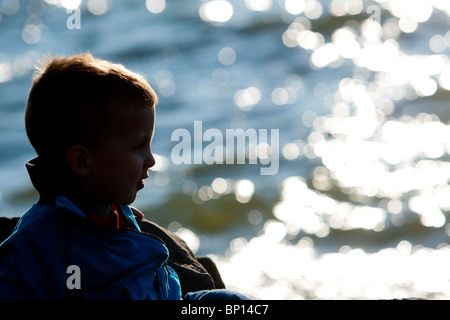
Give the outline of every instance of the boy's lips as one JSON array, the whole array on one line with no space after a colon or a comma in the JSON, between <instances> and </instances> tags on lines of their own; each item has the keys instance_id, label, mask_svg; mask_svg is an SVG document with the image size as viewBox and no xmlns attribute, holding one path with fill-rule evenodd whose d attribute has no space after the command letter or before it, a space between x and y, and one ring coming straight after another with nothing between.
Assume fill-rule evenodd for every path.
<instances>
[{"instance_id":1,"label":"boy's lips","mask_svg":"<svg viewBox=\"0 0 450 320\"><path fill-rule=\"evenodd\" d=\"M143 181L149 177L148 174L144 176L141 178L142 179L138 181L137 186L138 190L140 190L144 188L145 186L145 182Z\"/></svg>"},{"instance_id":2,"label":"boy's lips","mask_svg":"<svg viewBox=\"0 0 450 320\"><path fill-rule=\"evenodd\" d=\"M145 182L142 180L140 180L137 184L137 189L140 190L144 188L145 186Z\"/></svg>"}]
</instances>

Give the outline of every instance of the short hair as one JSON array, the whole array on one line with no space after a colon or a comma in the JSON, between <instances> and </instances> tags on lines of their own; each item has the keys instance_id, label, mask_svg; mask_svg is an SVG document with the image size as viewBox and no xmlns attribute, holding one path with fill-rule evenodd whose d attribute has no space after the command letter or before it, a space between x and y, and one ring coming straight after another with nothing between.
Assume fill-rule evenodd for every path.
<instances>
[{"instance_id":1,"label":"short hair","mask_svg":"<svg viewBox=\"0 0 450 320\"><path fill-rule=\"evenodd\" d=\"M96 58L89 53L84 53L69 57L57 57L53 59L46 57L34 76L25 111L25 124L27 135L31 144L42 161L46 163L57 164L65 163L65 154L71 145L79 143L85 145L95 143L98 131L107 127L112 112L119 110L127 113L127 108L133 105L142 105L153 108L157 102L157 97L154 91L143 77L127 69L123 65Z\"/></svg>"}]
</instances>

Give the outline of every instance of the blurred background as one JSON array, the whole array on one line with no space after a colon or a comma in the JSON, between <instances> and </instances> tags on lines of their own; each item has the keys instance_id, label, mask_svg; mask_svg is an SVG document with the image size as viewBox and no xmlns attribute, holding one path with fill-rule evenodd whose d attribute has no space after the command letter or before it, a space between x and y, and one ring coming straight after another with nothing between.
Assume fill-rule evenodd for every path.
<instances>
[{"instance_id":1,"label":"blurred background","mask_svg":"<svg viewBox=\"0 0 450 320\"><path fill-rule=\"evenodd\" d=\"M434 299L450 298L450 225L447 221L450 211L450 135L448 101L450 97L450 2L446 0L201 0L0 0L0 215L19 216L38 199L23 164L35 156L24 131L24 110L34 65L44 54L69 55L87 51L98 57L118 62L145 76L159 95L156 130L152 146L157 161L145 189L140 192L135 204L147 217L181 236L198 255L209 255L216 261L228 287L260 299L385 299L415 297ZM203 129L280 129L280 168L276 175L260 176L260 165L174 165L170 154L177 142L170 141L172 132L180 127L193 132L194 121L202 121Z\"/></svg>"}]
</instances>

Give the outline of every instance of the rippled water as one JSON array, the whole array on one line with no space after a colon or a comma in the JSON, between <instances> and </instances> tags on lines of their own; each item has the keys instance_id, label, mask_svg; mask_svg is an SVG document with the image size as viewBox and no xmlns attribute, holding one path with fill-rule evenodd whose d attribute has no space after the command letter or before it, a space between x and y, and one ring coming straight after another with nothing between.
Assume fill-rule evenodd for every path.
<instances>
[{"instance_id":1,"label":"rippled water","mask_svg":"<svg viewBox=\"0 0 450 320\"><path fill-rule=\"evenodd\" d=\"M329 0L236 0L194 1L168 0L126 1L90 0L81 2L79 30L67 22L80 2L67 0L26 1L2 0L0 7L0 209L3 215L18 216L37 199L22 164L33 156L24 132L23 112L33 64L45 53L68 54L89 50L95 55L120 62L146 76L159 95L156 133L152 148L157 155L149 185L139 195L136 204L148 217L182 236L198 254L210 254L218 263L226 283L231 287L257 298L284 299L381 299L416 297L437 299L450 297L450 228L447 219L450 208L450 137L448 103L450 85L449 32L450 2L443 0ZM176 143L170 139L175 129L183 128L194 134L196 121L201 121L204 130L251 129L279 129L280 170L274 175L260 175L261 164L275 149L273 145L260 143L247 153L246 164L175 164L170 154ZM258 159L257 164L249 164L252 155Z\"/></svg>"}]
</instances>

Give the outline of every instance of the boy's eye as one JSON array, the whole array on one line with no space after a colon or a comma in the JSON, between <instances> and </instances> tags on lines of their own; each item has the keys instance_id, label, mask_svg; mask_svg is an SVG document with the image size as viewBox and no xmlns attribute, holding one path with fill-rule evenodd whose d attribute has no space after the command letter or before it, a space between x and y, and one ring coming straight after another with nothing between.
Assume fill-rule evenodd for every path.
<instances>
[{"instance_id":1,"label":"boy's eye","mask_svg":"<svg viewBox=\"0 0 450 320\"><path fill-rule=\"evenodd\" d=\"M142 142L135 146L135 149L139 149L147 147L150 143L149 139L147 138L142 141Z\"/></svg>"},{"instance_id":2,"label":"boy's eye","mask_svg":"<svg viewBox=\"0 0 450 320\"><path fill-rule=\"evenodd\" d=\"M136 146L135 147L136 149L140 149L141 148L146 147L147 143L148 142L144 141L142 142Z\"/></svg>"}]
</instances>

